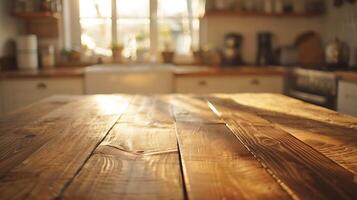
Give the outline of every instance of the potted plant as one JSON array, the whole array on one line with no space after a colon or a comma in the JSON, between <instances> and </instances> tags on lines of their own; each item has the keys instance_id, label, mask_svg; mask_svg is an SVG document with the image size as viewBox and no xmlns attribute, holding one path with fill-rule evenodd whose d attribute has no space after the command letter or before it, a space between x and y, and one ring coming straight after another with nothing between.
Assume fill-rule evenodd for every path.
<instances>
[{"instance_id":1,"label":"potted plant","mask_svg":"<svg viewBox=\"0 0 357 200\"><path fill-rule=\"evenodd\" d=\"M137 50L136 48L136 51L137 61L140 62L144 62L148 60L148 49L144 47L146 47L147 46L145 42L147 42L148 35L143 32L142 32L136 35Z\"/></svg>"},{"instance_id":2,"label":"potted plant","mask_svg":"<svg viewBox=\"0 0 357 200\"><path fill-rule=\"evenodd\" d=\"M196 64L202 64L203 50L199 48L197 49L192 49L192 51L195 65Z\"/></svg>"},{"instance_id":3,"label":"potted plant","mask_svg":"<svg viewBox=\"0 0 357 200\"><path fill-rule=\"evenodd\" d=\"M175 54L175 52L173 51L171 46L170 43L166 42L164 46L165 46L164 50L161 52L163 61L165 63L173 63L174 58Z\"/></svg>"},{"instance_id":4,"label":"potted plant","mask_svg":"<svg viewBox=\"0 0 357 200\"><path fill-rule=\"evenodd\" d=\"M125 47L121 44L113 44L111 48L112 50L112 54L113 60L115 63L119 63L122 62L122 52L124 48Z\"/></svg>"}]
</instances>

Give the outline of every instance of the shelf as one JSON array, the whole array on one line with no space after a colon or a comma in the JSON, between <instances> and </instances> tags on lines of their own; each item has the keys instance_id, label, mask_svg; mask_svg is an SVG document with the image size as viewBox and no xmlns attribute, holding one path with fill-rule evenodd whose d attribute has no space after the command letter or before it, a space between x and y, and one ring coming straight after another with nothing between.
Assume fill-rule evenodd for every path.
<instances>
[{"instance_id":1,"label":"shelf","mask_svg":"<svg viewBox=\"0 0 357 200\"><path fill-rule=\"evenodd\" d=\"M43 18L52 19L58 19L60 15L59 13L55 12L21 12L19 13L13 13L12 15L16 17L28 20L33 19L45 19Z\"/></svg>"},{"instance_id":2,"label":"shelf","mask_svg":"<svg viewBox=\"0 0 357 200\"><path fill-rule=\"evenodd\" d=\"M317 17L322 15L322 13L269 13L259 12L241 11L206 11L206 13L204 17Z\"/></svg>"}]
</instances>

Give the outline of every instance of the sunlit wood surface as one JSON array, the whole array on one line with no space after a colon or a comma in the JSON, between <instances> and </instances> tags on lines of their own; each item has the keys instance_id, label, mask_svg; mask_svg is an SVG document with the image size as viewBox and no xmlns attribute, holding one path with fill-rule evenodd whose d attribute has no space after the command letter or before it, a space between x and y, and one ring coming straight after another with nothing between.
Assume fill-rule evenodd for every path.
<instances>
[{"instance_id":1,"label":"sunlit wood surface","mask_svg":"<svg viewBox=\"0 0 357 200\"><path fill-rule=\"evenodd\" d=\"M272 94L238 94L178 95L158 96L124 95L64 96L52 97L17 111L0 119L0 199L177 199L207 200L212 199L309 199L357 199L357 119L280 95Z\"/></svg>"}]
</instances>

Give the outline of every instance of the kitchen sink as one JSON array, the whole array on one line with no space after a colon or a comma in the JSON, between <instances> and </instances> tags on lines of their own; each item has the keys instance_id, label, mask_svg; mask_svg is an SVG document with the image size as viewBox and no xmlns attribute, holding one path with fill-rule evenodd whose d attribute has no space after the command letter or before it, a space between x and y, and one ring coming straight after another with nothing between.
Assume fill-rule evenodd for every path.
<instances>
[{"instance_id":1,"label":"kitchen sink","mask_svg":"<svg viewBox=\"0 0 357 200\"><path fill-rule=\"evenodd\" d=\"M164 94L173 92L173 87L174 75L173 70L175 67L174 65L156 64L140 64L118 65L98 65L87 67L85 71L85 89L87 94L111 94L115 93L138 94Z\"/></svg>"}]
</instances>

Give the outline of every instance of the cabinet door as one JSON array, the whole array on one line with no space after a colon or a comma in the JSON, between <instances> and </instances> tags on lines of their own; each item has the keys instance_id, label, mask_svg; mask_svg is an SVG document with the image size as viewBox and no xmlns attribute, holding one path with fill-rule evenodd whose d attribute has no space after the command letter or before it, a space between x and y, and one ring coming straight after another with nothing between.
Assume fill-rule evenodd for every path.
<instances>
[{"instance_id":1,"label":"cabinet door","mask_svg":"<svg viewBox=\"0 0 357 200\"><path fill-rule=\"evenodd\" d=\"M173 73L168 70L158 70L154 69L148 70L137 70L137 71L128 69L123 71L104 71L86 72L85 79L85 86L86 94L111 94L115 93L138 94L164 94L173 92Z\"/></svg>"},{"instance_id":2,"label":"cabinet door","mask_svg":"<svg viewBox=\"0 0 357 200\"><path fill-rule=\"evenodd\" d=\"M177 93L258 93L262 92L269 93L283 93L283 76L203 76L201 77L180 77L176 78L175 83L175 88Z\"/></svg>"},{"instance_id":3,"label":"cabinet door","mask_svg":"<svg viewBox=\"0 0 357 200\"><path fill-rule=\"evenodd\" d=\"M62 95L69 94L78 95L83 94L83 80L80 78L58 78L54 79L17 79L5 80L3 84L4 100L4 111L8 112L35 102L47 97L54 95Z\"/></svg>"},{"instance_id":4,"label":"cabinet door","mask_svg":"<svg viewBox=\"0 0 357 200\"><path fill-rule=\"evenodd\" d=\"M338 104L337 108L338 112L339 112L347 114L354 116L357 116L357 83L348 82L344 81L340 81L338 85Z\"/></svg>"}]
</instances>

